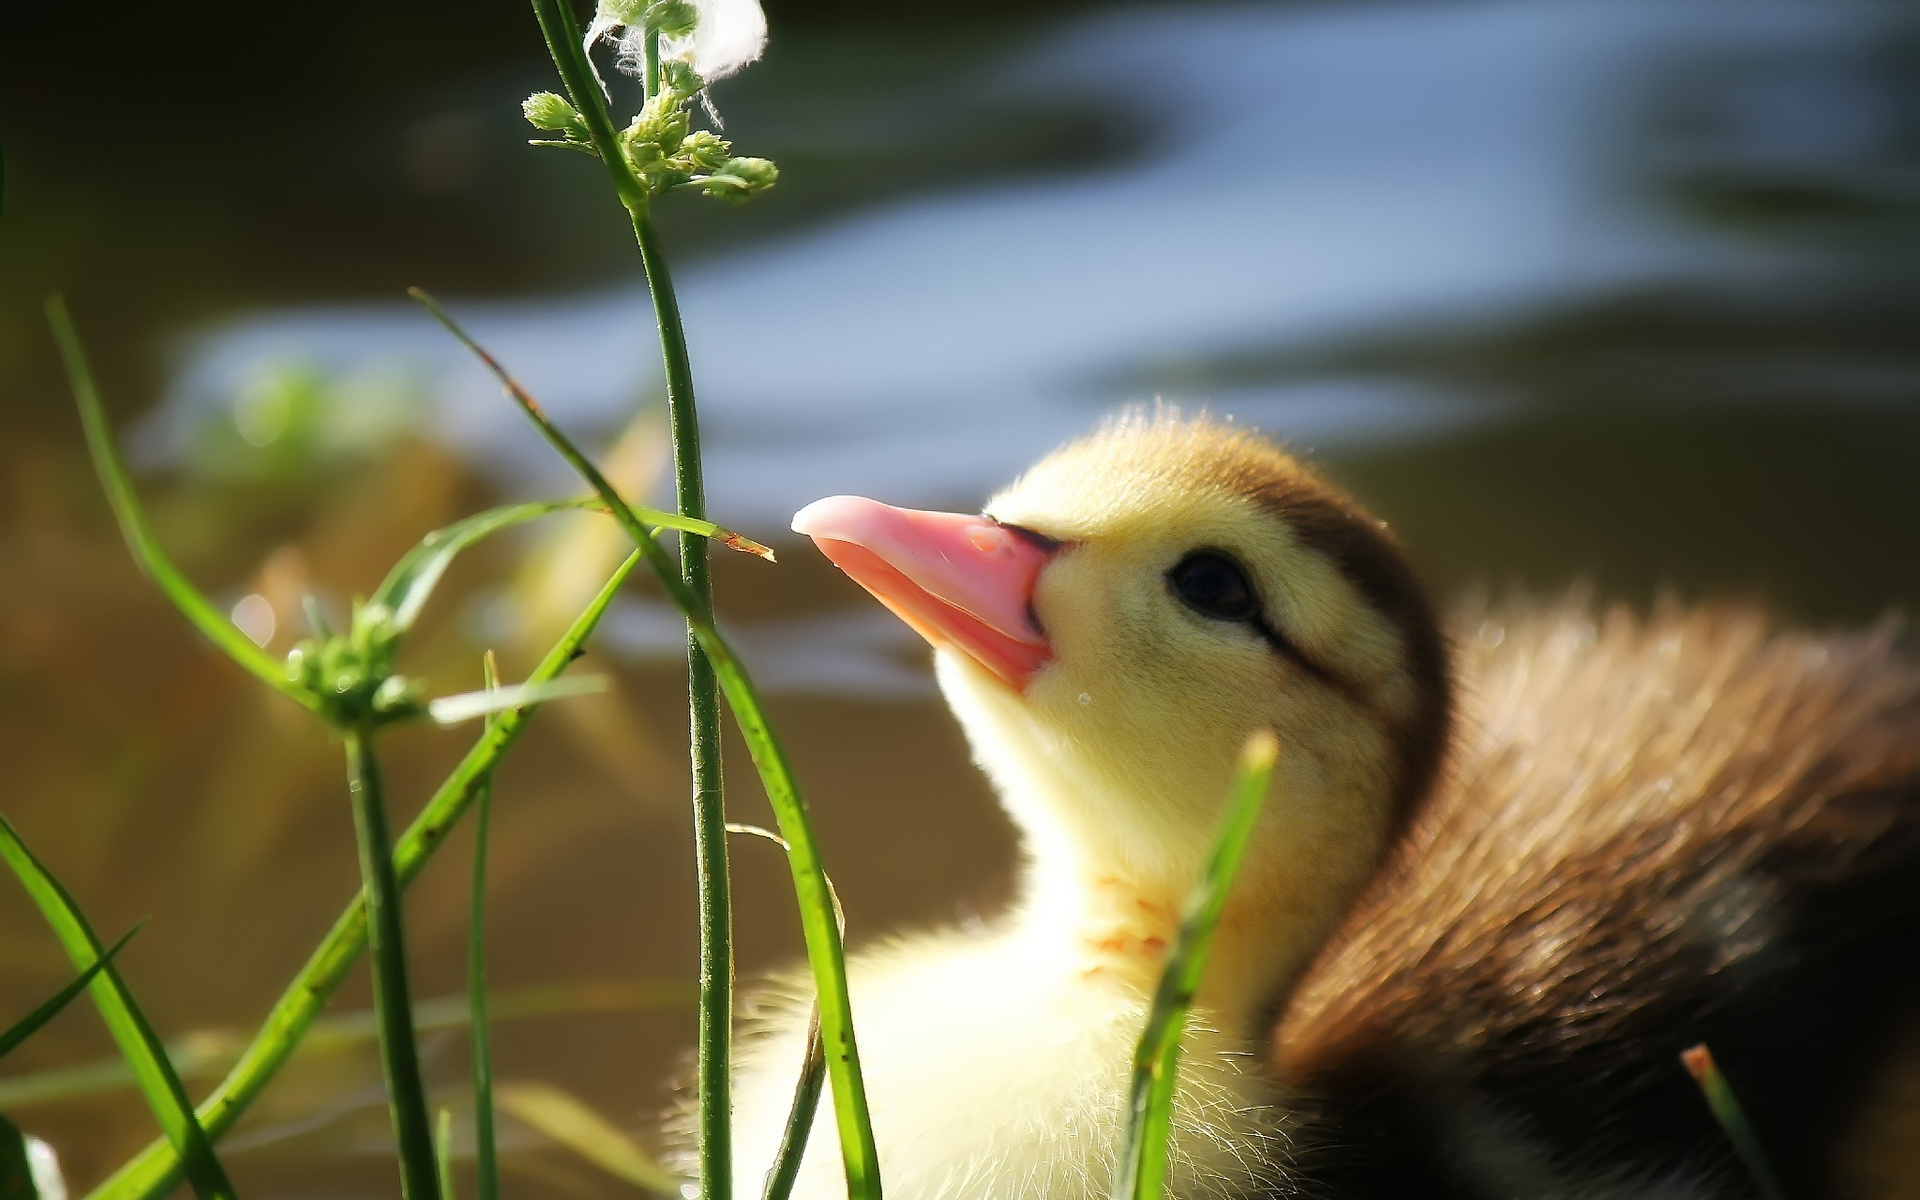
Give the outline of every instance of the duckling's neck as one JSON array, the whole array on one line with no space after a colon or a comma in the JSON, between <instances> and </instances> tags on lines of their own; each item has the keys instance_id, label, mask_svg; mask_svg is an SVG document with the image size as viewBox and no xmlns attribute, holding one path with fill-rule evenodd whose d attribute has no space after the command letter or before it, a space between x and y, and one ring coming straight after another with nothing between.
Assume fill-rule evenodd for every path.
<instances>
[{"instance_id":1,"label":"duckling's neck","mask_svg":"<svg viewBox=\"0 0 1920 1200\"><path fill-rule=\"evenodd\" d=\"M1190 872L1162 863L1146 869L1111 856L1084 853L1085 843L1067 850L1030 830L1022 899L1014 915L1024 934L1047 946L1051 955L1087 986L1149 996L1158 985L1189 894L1200 873L1197 862ZM1257 876L1238 878L1214 935L1209 963L1196 1002L1227 1030L1249 1027L1291 984L1326 932L1317 913L1294 911L1262 869L1270 864L1249 863Z\"/></svg>"}]
</instances>

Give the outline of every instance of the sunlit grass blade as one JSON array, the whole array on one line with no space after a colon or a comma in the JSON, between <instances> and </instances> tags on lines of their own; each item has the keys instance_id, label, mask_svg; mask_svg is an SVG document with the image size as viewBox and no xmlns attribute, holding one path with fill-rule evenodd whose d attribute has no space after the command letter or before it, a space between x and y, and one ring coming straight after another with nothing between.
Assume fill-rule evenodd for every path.
<instances>
[{"instance_id":1,"label":"sunlit grass blade","mask_svg":"<svg viewBox=\"0 0 1920 1200\"><path fill-rule=\"evenodd\" d=\"M393 614L393 626L399 631L409 630L452 560L463 550L494 533L517 524L560 512L600 506L597 500L577 499L507 505L484 511L430 533L395 564L369 601L384 606Z\"/></svg>"},{"instance_id":2,"label":"sunlit grass blade","mask_svg":"<svg viewBox=\"0 0 1920 1200\"><path fill-rule=\"evenodd\" d=\"M576 1097L552 1084L533 1082L500 1083L495 1090L499 1104L506 1112L575 1152L613 1176L659 1194L679 1200L683 1181L668 1171L616 1127Z\"/></svg>"},{"instance_id":3,"label":"sunlit grass blade","mask_svg":"<svg viewBox=\"0 0 1920 1200\"><path fill-rule=\"evenodd\" d=\"M227 1132L290 1056L366 945L367 930L364 892L353 899L275 1005L239 1061L199 1109L207 1134L216 1139ZM537 708L511 710L492 722L397 842L392 857L395 876L403 886L412 880L463 813ZM92 1200L153 1199L165 1194L179 1176L180 1158L166 1142L152 1144L89 1194ZM534 682L556 679L579 653L641 556L638 550L621 563L594 598L528 677Z\"/></svg>"},{"instance_id":4,"label":"sunlit grass blade","mask_svg":"<svg viewBox=\"0 0 1920 1200\"><path fill-rule=\"evenodd\" d=\"M437 698L428 703L428 713L435 722L443 726L449 726L479 717L559 699L602 692L610 685L605 676L589 675L538 682L531 682Z\"/></svg>"},{"instance_id":5,"label":"sunlit grass blade","mask_svg":"<svg viewBox=\"0 0 1920 1200\"><path fill-rule=\"evenodd\" d=\"M439 1191L444 1200L456 1200L452 1167L453 1113L443 1106L439 1111L435 1135L435 1161Z\"/></svg>"},{"instance_id":6,"label":"sunlit grass blade","mask_svg":"<svg viewBox=\"0 0 1920 1200\"><path fill-rule=\"evenodd\" d=\"M124 538L137 563L182 614L221 651L266 684L316 713L320 702L310 691L288 680L281 662L264 652L182 574L160 548L148 524L129 475L113 439L79 336L62 298L54 295L46 301L46 310L78 406L90 454Z\"/></svg>"},{"instance_id":7,"label":"sunlit grass blade","mask_svg":"<svg viewBox=\"0 0 1920 1200\"><path fill-rule=\"evenodd\" d=\"M100 957L46 1001L0 1035L0 1058L3 1058L61 1011L104 970L145 923L137 924L102 953Z\"/></svg>"},{"instance_id":8,"label":"sunlit grass blade","mask_svg":"<svg viewBox=\"0 0 1920 1200\"><path fill-rule=\"evenodd\" d=\"M766 545L707 520L636 505L627 504L640 521L657 530L664 528L694 534L716 541L736 551L753 555L770 562L777 561L774 551ZM422 288L408 288L408 294L420 304L471 353L479 359L518 403L540 406L525 393L491 354L468 334L434 298ZM605 509L605 502L597 497L567 503L574 506ZM583 458L573 464L578 471L584 465L591 469L591 464Z\"/></svg>"},{"instance_id":9,"label":"sunlit grass blade","mask_svg":"<svg viewBox=\"0 0 1920 1200\"><path fill-rule=\"evenodd\" d=\"M1757 1184L1765 1200L1785 1200L1785 1195L1756 1134L1707 1045L1703 1043L1680 1052L1682 1063L1698 1085L1712 1113Z\"/></svg>"},{"instance_id":10,"label":"sunlit grass blade","mask_svg":"<svg viewBox=\"0 0 1920 1200\"><path fill-rule=\"evenodd\" d=\"M402 1200L437 1200L438 1190L433 1141L414 1027L400 888L394 868L382 780L371 730L349 729L343 737L367 915L368 944L376 1018L380 1032L378 1042L399 1158Z\"/></svg>"},{"instance_id":11,"label":"sunlit grass blade","mask_svg":"<svg viewBox=\"0 0 1920 1200\"><path fill-rule=\"evenodd\" d=\"M491 1051L485 961L485 923L487 864L493 784L489 778L480 791L475 814L475 845L472 871L467 964L467 990L470 1026L476 1174L475 1200L499 1200ZM498 675L493 653L489 651L484 658L483 677L488 690L497 686Z\"/></svg>"},{"instance_id":12,"label":"sunlit grass blade","mask_svg":"<svg viewBox=\"0 0 1920 1200\"><path fill-rule=\"evenodd\" d=\"M1226 817L1205 872L1189 896L1135 1055L1124 1146L1113 1193L1114 1200L1161 1200L1165 1190L1180 1042L1205 968L1212 937L1264 801L1279 747L1273 735L1264 731L1251 738L1242 754L1226 804Z\"/></svg>"},{"instance_id":13,"label":"sunlit grass blade","mask_svg":"<svg viewBox=\"0 0 1920 1200\"><path fill-rule=\"evenodd\" d=\"M88 984L99 1011L120 1050L134 1070L140 1089L181 1161L184 1174L198 1197L226 1200L236 1194L213 1150L211 1141L197 1120L189 1097L162 1046L112 962L105 962L100 942L72 898L23 843L9 822L0 816L0 854L29 893L76 967L85 970L101 962L101 969Z\"/></svg>"},{"instance_id":14,"label":"sunlit grass blade","mask_svg":"<svg viewBox=\"0 0 1920 1200\"><path fill-rule=\"evenodd\" d=\"M801 915L803 935L821 1009L822 1030L850 1200L865 1200L881 1195L877 1156L855 1038L845 972L844 949L835 917L830 888L817 849L808 812L784 749L769 723L750 677L649 529L595 467L545 415L539 404L489 355L481 359L554 448L587 480L631 537L670 598L686 617L728 700L787 844L789 863ZM462 341L479 352L470 337Z\"/></svg>"}]
</instances>

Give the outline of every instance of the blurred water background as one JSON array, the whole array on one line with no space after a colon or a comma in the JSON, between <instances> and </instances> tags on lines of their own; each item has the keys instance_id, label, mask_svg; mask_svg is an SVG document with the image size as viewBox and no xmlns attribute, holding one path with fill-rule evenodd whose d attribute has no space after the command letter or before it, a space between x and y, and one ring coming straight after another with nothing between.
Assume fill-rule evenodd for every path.
<instances>
[{"instance_id":1,"label":"blurred water background","mask_svg":"<svg viewBox=\"0 0 1920 1200\"><path fill-rule=\"evenodd\" d=\"M989 910L1006 889L1011 841L930 686L923 648L783 530L801 503L844 490L903 504L972 508L1034 458L1128 402L1204 407L1292 440L1391 520L1441 592L1590 583L1607 599L1755 597L1810 623L1858 622L1920 601L1920 9L1854 0L1453 0L1140 6L773 0L767 61L714 90L736 147L781 163L779 188L743 210L682 196L661 203L700 386L714 517L781 547L781 565L721 561L718 603L794 747L855 936ZM437 14L357 2L263 12L222 2L149 20L34 5L0 15L0 122L7 167L0 226L0 804L109 933L152 914L122 963L203 1090L354 889L352 837L334 746L197 642L131 568L92 479L37 306L50 288L69 293L169 547L270 648L292 644L303 591L340 610L423 532L487 503L573 487L484 376L400 292L415 283L439 293L570 429L607 448L624 481L666 497L659 361L628 230L592 162L528 148L517 101L549 81L530 13L508 2ZM637 588L593 647L616 692L544 713L501 779L493 895L495 981L521 1009L496 1032L501 1075L560 1086L644 1142L692 1034L693 916L676 619ZM379 1195L391 1189L377 1071L353 1013L367 1003L363 978L337 1000L338 1028L280 1081L229 1144L236 1179L253 1195ZM612 530L575 517L463 561L409 657L442 691L474 686L485 645L522 671L619 554ZM92 1014L77 1007L0 1068L0 1110L55 1142L77 1181L93 1180L153 1133ZM458 837L409 895L421 995L458 990L467 843ZM752 842L735 852L743 976L798 953L784 868ZM21 896L0 888L0 1015L27 1007L64 978L62 957ZM527 1125L509 1122L511 1185L523 1195L615 1195L622 1186ZM390 738L396 804L407 814L464 746L461 736L412 730ZM429 1038L429 1072L451 1104L464 1092L464 1038L451 1027ZM732 775L738 816L765 819L750 771Z\"/></svg>"}]
</instances>

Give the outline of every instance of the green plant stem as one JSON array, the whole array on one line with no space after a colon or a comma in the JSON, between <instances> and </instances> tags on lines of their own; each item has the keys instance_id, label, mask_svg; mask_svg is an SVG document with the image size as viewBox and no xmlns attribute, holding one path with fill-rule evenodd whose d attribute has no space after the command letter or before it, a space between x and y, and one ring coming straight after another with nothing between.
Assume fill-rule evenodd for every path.
<instances>
[{"instance_id":1,"label":"green plant stem","mask_svg":"<svg viewBox=\"0 0 1920 1200\"><path fill-rule=\"evenodd\" d=\"M697 1071L700 1175L703 1200L731 1200L731 1029L733 978L728 850L722 773L719 695L714 671L690 623L687 650L690 715L690 750L700 933L700 998L697 1047ZM704 491L698 421L684 331L669 271L648 212L642 207L631 214L653 302L666 372L678 511L682 516L705 520ZM708 539L681 531L680 577L709 624L712 613Z\"/></svg>"},{"instance_id":2,"label":"green plant stem","mask_svg":"<svg viewBox=\"0 0 1920 1200\"><path fill-rule=\"evenodd\" d=\"M1249 740L1241 756L1226 802L1226 816L1207 865L1189 897L1135 1054L1125 1141L1112 1195L1115 1200L1162 1200L1168 1166L1179 1048L1208 957L1212 938L1263 803L1279 747L1272 734L1262 731Z\"/></svg>"},{"instance_id":3,"label":"green plant stem","mask_svg":"<svg viewBox=\"0 0 1920 1200\"><path fill-rule=\"evenodd\" d=\"M830 887L814 838L809 814L783 747L766 718L757 690L713 621L682 580L678 568L641 519L598 470L547 417L540 405L497 361L483 351L443 311L438 314L486 366L553 447L594 489L634 542L671 601L688 617L693 633L708 658L740 730L787 845L787 856L801 917L803 936L821 1010L822 1032L850 1200L878 1200L881 1190L876 1151L854 1032L841 937Z\"/></svg>"},{"instance_id":4,"label":"green plant stem","mask_svg":"<svg viewBox=\"0 0 1920 1200\"><path fill-rule=\"evenodd\" d=\"M715 674L692 623L697 617L711 625L711 591L705 538L681 533L681 577L690 598L688 653L691 767L700 919L700 1000L697 1050L698 1132L702 1200L731 1200L731 1071L732 961L729 877L722 774L719 705ZM697 413L684 330L667 264L651 220L649 195L625 158L569 8L563 0L531 0L555 66L631 220L654 307L667 384L679 514L704 520L704 499ZM656 96L661 85L657 34L647 39L646 94Z\"/></svg>"},{"instance_id":5,"label":"green plant stem","mask_svg":"<svg viewBox=\"0 0 1920 1200\"><path fill-rule=\"evenodd\" d=\"M352 899L306 964L290 983L233 1069L198 1109L201 1124L213 1140L227 1133L289 1058L367 944L367 920L364 891ZM537 710L537 706L502 713L485 731L411 824L394 849L392 861L396 881L404 888L418 874ZM180 1158L171 1145L163 1140L151 1144L90 1193L89 1200L159 1200L180 1178ZM628 556L529 676L529 682L556 679L579 653L627 577L642 559L639 550Z\"/></svg>"},{"instance_id":6,"label":"green plant stem","mask_svg":"<svg viewBox=\"0 0 1920 1200\"><path fill-rule=\"evenodd\" d=\"M399 1154L403 1200L436 1200L438 1194L433 1135L413 1027L400 891L394 868L381 779L371 730L349 730L344 736L350 788L368 918L368 939L379 1047Z\"/></svg>"},{"instance_id":7,"label":"green plant stem","mask_svg":"<svg viewBox=\"0 0 1920 1200\"><path fill-rule=\"evenodd\" d=\"M487 865L493 783L489 780L480 790L475 817L475 842L471 886L467 981L474 1103L475 1171L475 1200L499 1200L488 1004L486 991L485 922ZM483 666L487 688L498 686L493 654L489 650Z\"/></svg>"}]
</instances>

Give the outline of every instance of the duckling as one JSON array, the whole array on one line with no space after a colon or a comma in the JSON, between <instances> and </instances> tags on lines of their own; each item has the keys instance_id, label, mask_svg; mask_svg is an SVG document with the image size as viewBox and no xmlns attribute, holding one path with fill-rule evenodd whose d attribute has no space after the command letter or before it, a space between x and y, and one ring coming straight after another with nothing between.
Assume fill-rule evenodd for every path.
<instances>
[{"instance_id":1,"label":"duckling","mask_svg":"<svg viewBox=\"0 0 1920 1200\"><path fill-rule=\"evenodd\" d=\"M1176 1104L1170 1191L1176 1196L1514 1194L1517 1185L1597 1178L1640 1189L1660 1171L1692 1188L1686 1156L1641 1152L1701 1126L1669 1097L1678 1047L1709 1035L1722 1053L1766 1049L1702 1015L1755 997L1778 945L1816 970L1844 957L1798 926L1800 901L1875 904L1862 944L1914 928L1916 903L1889 873L1914 861L1920 674L1893 659L1887 632L1850 639L1774 638L1741 613L1593 619L1577 607L1483 619L1456 676L1439 619L1391 534L1347 495L1250 431L1167 412L1131 415L1049 456L974 516L913 512L850 496L824 499L796 514L794 528L934 645L937 681L1022 839L1021 886L1007 913L980 927L902 936L849 957L850 989L886 1190L900 1200L1104 1197L1113 1183L1132 1055L1183 899L1209 850L1237 749L1253 731L1272 730L1284 750L1222 922L1185 1045ZM749 1188L772 1164L804 1049L809 994L797 979L755 1000L734 1070L736 1175ZM806 1200L844 1194L832 1121L823 1104L793 1195ZM1583 1095L1601 1095L1613 1125L1602 1135L1579 1120ZM1870 988L1881 1031L1912 1009Z\"/></svg>"}]
</instances>

